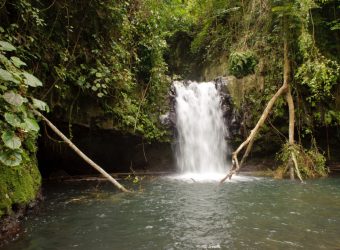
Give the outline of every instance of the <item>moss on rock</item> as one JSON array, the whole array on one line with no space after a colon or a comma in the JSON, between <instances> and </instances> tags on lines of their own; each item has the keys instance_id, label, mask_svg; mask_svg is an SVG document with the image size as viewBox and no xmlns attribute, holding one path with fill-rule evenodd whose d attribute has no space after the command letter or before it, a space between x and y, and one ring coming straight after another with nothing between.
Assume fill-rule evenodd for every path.
<instances>
[{"instance_id":1,"label":"moss on rock","mask_svg":"<svg viewBox=\"0 0 340 250\"><path fill-rule=\"evenodd\" d=\"M38 169L37 162L35 157L31 157L30 161L25 161L22 165L15 167L10 167L0 164L0 217L6 214L13 214L13 207L18 206L24 206L28 204L33 201L36 197L40 188L41 182L41 177L40 173Z\"/></svg>"}]
</instances>

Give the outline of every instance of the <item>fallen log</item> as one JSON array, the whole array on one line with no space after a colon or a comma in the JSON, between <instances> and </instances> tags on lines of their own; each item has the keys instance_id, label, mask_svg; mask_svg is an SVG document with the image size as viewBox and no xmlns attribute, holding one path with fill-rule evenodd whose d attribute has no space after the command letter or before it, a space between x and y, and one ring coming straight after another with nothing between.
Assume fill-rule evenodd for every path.
<instances>
[{"instance_id":1,"label":"fallen log","mask_svg":"<svg viewBox=\"0 0 340 250\"><path fill-rule=\"evenodd\" d=\"M59 137L72 149L86 162L92 167L98 171L115 186L121 191L126 192L132 192L128 190L117 181L103 169L88 157L74 144L51 122L42 114L38 111L32 108L33 113L42 119Z\"/></svg>"}]
</instances>

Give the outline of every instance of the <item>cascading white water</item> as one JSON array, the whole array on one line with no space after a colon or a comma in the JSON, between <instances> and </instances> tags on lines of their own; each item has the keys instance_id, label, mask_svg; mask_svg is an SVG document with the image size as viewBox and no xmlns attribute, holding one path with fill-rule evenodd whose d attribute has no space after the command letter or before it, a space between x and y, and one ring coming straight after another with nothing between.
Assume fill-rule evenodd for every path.
<instances>
[{"instance_id":1,"label":"cascading white water","mask_svg":"<svg viewBox=\"0 0 340 250\"><path fill-rule=\"evenodd\" d=\"M219 93L215 86L215 82L204 82L200 83L194 82L188 82L187 84L177 81L174 84L176 92L176 125L178 133L176 153L177 165L182 174L190 178L201 179L217 179L226 172L227 168L226 156L227 150L227 145L225 141L226 129L223 119L223 113L221 107L221 98Z\"/></svg>"}]
</instances>

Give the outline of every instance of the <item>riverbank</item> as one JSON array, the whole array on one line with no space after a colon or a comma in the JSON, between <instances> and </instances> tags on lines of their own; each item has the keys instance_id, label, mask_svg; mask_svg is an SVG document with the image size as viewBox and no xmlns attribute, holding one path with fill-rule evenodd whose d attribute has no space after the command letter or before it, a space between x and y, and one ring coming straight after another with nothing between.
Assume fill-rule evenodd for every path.
<instances>
[{"instance_id":1,"label":"riverbank","mask_svg":"<svg viewBox=\"0 0 340 250\"><path fill-rule=\"evenodd\" d=\"M38 211L40 205L43 200L43 196L41 190L37 194L36 198L27 204L18 205L12 206L12 212L1 217L0 222L0 247L19 238L23 233L22 223L22 219L26 216L34 212Z\"/></svg>"}]
</instances>

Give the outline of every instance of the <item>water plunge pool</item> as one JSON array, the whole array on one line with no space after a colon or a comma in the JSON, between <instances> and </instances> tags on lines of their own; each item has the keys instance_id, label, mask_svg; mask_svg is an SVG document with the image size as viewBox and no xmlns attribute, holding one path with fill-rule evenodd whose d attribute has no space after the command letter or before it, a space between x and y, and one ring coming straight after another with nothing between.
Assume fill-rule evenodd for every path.
<instances>
[{"instance_id":1,"label":"water plunge pool","mask_svg":"<svg viewBox=\"0 0 340 250\"><path fill-rule=\"evenodd\" d=\"M98 250L111 249L336 249L340 248L340 179L331 178L309 181L305 184L283 180L276 180L265 178L239 177L218 187L217 182L196 182L189 180L185 181L165 177L141 181L142 192L131 194L117 193L109 183L87 182L48 184L44 189L45 200L39 213L27 217L24 221L25 232L20 239L7 245L1 249L29 250L46 249L94 249Z\"/></svg>"}]
</instances>

